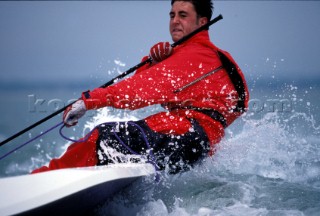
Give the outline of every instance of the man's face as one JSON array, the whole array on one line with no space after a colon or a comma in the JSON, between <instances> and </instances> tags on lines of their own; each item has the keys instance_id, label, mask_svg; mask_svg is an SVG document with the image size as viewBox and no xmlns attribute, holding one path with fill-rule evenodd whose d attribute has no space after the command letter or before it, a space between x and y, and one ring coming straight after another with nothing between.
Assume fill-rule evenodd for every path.
<instances>
[{"instance_id":1,"label":"man's face","mask_svg":"<svg viewBox=\"0 0 320 216\"><path fill-rule=\"evenodd\" d=\"M207 23L207 18L204 17L198 18L194 7L192 3L183 1L176 1L172 6L170 13L170 33L173 41L175 42L182 38L183 36L187 35L196 29L203 25Z\"/></svg>"}]
</instances>

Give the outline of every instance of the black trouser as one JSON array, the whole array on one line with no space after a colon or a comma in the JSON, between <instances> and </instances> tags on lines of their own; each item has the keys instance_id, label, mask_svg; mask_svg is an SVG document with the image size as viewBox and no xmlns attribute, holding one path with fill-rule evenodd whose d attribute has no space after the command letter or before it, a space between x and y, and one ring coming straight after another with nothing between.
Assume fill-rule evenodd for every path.
<instances>
[{"instance_id":1,"label":"black trouser","mask_svg":"<svg viewBox=\"0 0 320 216\"><path fill-rule=\"evenodd\" d=\"M182 135L174 135L157 133L148 127L144 120L112 123L103 124L98 127L99 133L99 137L97 141L97 149L99 161L99 165L106 165L113 162L105 153L105 148L110 147L118 152L125 154L134 154L145 155L148 159L156 164L160 170L167 169L169 173L173 174L182 171L188 170L199 160L208 155L209 147L209 141L203 129L195 120L191 119L192 127L188 132Z\"/></svg>"}]
</instances>

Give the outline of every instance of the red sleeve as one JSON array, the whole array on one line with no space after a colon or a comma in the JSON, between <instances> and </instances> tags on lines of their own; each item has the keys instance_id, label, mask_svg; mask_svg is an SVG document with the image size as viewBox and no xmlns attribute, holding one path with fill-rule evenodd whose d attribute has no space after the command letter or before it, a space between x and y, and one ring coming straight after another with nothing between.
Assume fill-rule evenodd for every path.
<instances>
[{"instance_id":1,"label":"red sleeve","mask_svg":"<svg viewBox=\"0 0 320 216\"><path fill-rule=\"evenodd\" d=\"M83 97L86 105L87 109L97 109L106 106L111 106L116 108L129 109L136 109L155 104L159 104L171 102L179 102L193 98L193 93L189 91L183 91L175 94L173 91L191 82L219 66L221 63L219 59L213 54L212 50L205 50L198 46L190 46L188 49L178 50L169 58L147 69L140 71L135 75L106 88L98 88L90 92L89 91L90 98ZM201 93L197 92L195 100L200 101L207 97L207 92L205 88L200 88ZM189 55L191 51L193 55ZM202 54L204 53L208 56Z\"/></svg>"},{"instance_id":2,"label":"red sleeve","mask_svg":"<svg viewBox=\"0 0 320 216\"><path fill-rule=\"evenodd\" d=\"M173 92L176 89L175 84L179 77L174 74L166 71L173 71L178 72L175 66L169 61L165 61L150 68L138 71L135 75L106 88L98 88L90 92L90 98L84 99L87 109L95 109L107 106L111 106L117 108L137 109L143 107L155 104L159 104L173 100L177 100Z\"/></svg>"}]
</instances>

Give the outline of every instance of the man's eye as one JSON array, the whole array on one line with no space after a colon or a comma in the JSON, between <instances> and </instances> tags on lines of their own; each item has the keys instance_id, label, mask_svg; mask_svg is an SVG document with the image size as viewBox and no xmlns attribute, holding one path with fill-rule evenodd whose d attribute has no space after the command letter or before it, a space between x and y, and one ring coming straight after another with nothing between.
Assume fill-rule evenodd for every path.
<instances>
[{"instance_id":1,"label":"man's eye","mask_svg":"<svg viewBox=\"0 0 320 216\"><path fill-rule=\"evenodd\" d=\"M184 18L188 16L187 15L186 13L182 13L181 12L180 17Z\"/></svg>"}]
</instances>

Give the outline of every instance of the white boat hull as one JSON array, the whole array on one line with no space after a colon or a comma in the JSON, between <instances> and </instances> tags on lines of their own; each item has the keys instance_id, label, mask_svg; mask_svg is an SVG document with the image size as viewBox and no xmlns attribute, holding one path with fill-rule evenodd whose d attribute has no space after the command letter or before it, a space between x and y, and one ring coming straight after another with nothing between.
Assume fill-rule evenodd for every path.
<instances>
[{"instance_id":1,"label":"white boat hull","mask_svg":"<svg viewBox=\"0 0 320 216\"><path fill-rule=\"evenodd\" d=\"M109 198L115 193L134 181L141 177L150 175L155 173L154 167L150 164L118 164L116 165L91 167L71 169L64 169L51 171L37 174L11 177L0 179L0 215L12 215L16 214L29 215L72 215L83 214L95 206Z\"/></svg>"}]
</instances>

